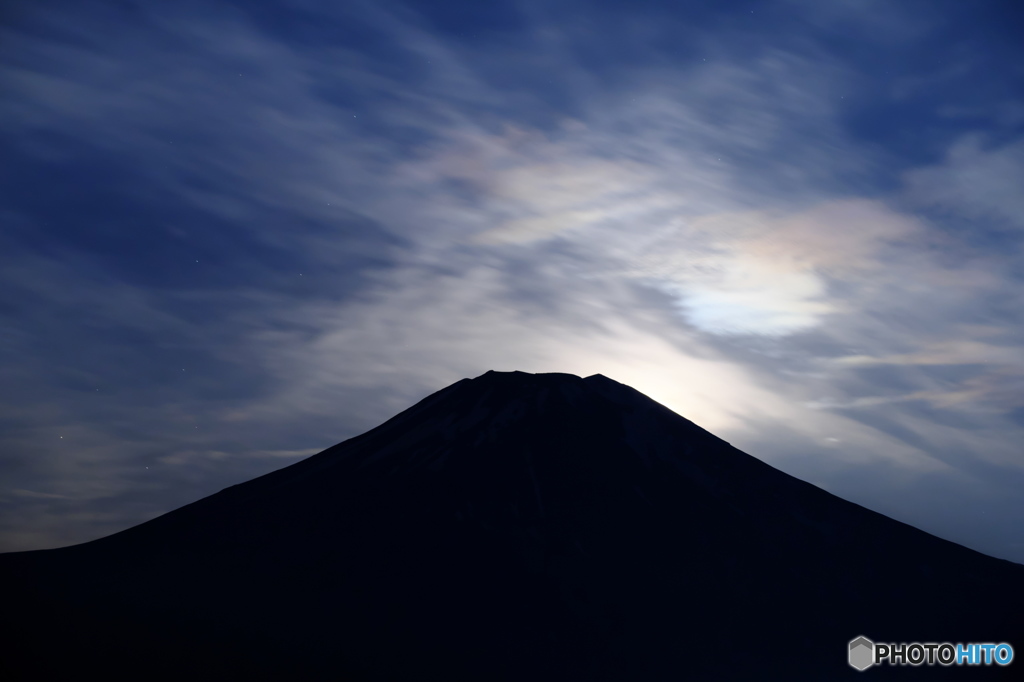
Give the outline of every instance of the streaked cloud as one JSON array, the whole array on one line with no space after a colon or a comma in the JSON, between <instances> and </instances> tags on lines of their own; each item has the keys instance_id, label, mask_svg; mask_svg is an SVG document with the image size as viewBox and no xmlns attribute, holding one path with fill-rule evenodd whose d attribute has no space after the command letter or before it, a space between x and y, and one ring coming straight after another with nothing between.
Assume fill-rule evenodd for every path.
<instances>
[{"instance_id":1,"label":"streaked cloud","mask_svg":"<svg viewBox=\"0 0 1024 682\"><path fill-rule=\"evenodd\" d=\"M983 135L973 134L959 140L952 146L941 164L911 170L906 173L907 191L911 197L926 206L940 208L960 218L997 227L1024 229L1024 198L1020 189L1024 184L1024 140L1016 139L1006 142L987 141Z\"/></svg>"}]
</instances>

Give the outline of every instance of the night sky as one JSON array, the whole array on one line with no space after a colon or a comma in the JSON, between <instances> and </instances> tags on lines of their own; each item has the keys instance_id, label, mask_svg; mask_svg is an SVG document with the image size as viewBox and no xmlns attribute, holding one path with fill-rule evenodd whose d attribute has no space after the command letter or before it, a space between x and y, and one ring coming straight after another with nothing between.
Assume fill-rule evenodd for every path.
<instances>
[{"instance_id":1,"label":"night sky","mask_svg":"<svg viewBox=\"0 0 1024 682\"><path fill-rule=\"evenodd\" d=\"M290 463L372 428L431 392L491 369L605 375L636 388L752 455L854 502L994 556L1024 562L1024 84L1024 22L1018 2L856 0L690 3L669 1L374 2L79 2L10 0L0 16L0 551L48 548L96 539Z\"/></svg>"}]
</instances>

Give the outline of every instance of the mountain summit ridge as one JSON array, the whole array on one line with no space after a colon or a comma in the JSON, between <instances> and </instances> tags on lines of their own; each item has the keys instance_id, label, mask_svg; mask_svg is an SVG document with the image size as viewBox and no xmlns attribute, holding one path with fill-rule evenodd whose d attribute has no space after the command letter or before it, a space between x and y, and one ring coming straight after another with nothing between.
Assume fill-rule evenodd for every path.
<instances>
[{"instance_id":1,"label":"mountain summit ridge","mask_svg":"<svg viewBox=\"0 0 1024 682\"><path fill-rule=\"evenodd\" d=\"M606 377L493 371L440 389L377 427L292 465L222 491L123 532L69 548L0 555L0 580L23 587L12 597L7 619L20 618L12 675L42 664L53 677L96 670L111 679L180 677L209 669L252 679L663 680L686 678L841 679L856 672L846 664L846 643L861 634L879 641L1011 641L1022 636L1018 614L1024 612L1024 567L980 554L855 505L753 458L632 388ZM982 585L999 592L1001 602L977 600L972 592ZM71 651L71 665L44 654L55 648ZM870 674L895 677L908 671L882 667ZM964 673L935 667L932 677Z\"/></svg>"}]
</instances>

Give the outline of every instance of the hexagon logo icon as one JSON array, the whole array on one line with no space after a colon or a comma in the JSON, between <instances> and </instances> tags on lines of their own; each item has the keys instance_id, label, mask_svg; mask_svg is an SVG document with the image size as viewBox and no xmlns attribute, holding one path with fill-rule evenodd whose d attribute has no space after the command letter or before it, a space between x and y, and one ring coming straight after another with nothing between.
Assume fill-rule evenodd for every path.
<instances>
[{"instance_id":1,"label":"hexagon logo icon","mask_svg":"<svg viewBox=\"0 0 1024 682\"><path fill-rule=\"evenodd\" d=\"M857 670L862 671L873 665L873 655L874 643L863 636L859 637L849 642L849 664Z\"/></svg>"}]
</instances>

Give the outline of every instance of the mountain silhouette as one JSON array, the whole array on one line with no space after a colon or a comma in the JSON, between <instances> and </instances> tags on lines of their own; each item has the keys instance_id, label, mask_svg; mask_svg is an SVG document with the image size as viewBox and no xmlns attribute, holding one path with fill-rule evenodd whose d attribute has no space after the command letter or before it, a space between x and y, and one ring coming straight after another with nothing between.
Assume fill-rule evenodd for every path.
<instances>
[{"instance_id":1,"label":"mountain silhouette","mask_svg":"<svg viewBox=\"0 0 1024 682\"><path fill-rule=\"evenodd\" d=\"M862 635L876 642L1009 642L1024 655L1024 567L948 542L832 495L749 456L639 392L605 377L494 371L450 385L368 432L287 467L233 487L120 533L72 547L0 555L0 584L4 585L1 679L206 680L627 680L632 682L693 680L996 679L1024 671L1024 660L1000 666L875 666L859 673L847 664L848 642Z\"/></svg>"}]
</instances>

